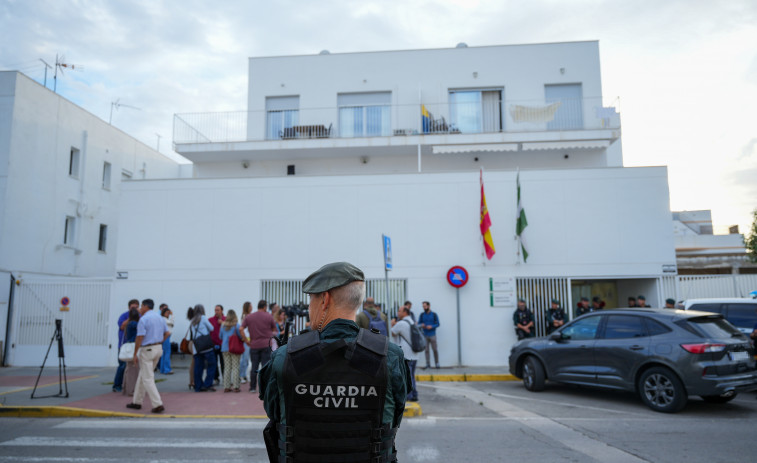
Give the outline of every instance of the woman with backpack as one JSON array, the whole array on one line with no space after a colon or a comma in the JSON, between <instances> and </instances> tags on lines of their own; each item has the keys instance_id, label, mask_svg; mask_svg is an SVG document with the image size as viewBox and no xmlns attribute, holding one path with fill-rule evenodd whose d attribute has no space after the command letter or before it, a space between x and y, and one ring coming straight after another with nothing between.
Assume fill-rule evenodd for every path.
<instances>
[{"instance_id":1,"label":"woman with backpack","mask_svg":"<svg viewBox=\"0 0 757 463\"><path fill-rule=\"evenodd\" d=\"M402 350L409 369L409 373L412 379L412 390L407 392L407 401L418 401L418 394L416 385L415 374L418 358L418 353L413 349L412 340L413 337L412 330L414 324L410 315L410 309L404 306L399 309L398 314L399 320L392 319L392 329L391 327L392 340L395 344L399 345Z\"/></svg>"}]
</instances>

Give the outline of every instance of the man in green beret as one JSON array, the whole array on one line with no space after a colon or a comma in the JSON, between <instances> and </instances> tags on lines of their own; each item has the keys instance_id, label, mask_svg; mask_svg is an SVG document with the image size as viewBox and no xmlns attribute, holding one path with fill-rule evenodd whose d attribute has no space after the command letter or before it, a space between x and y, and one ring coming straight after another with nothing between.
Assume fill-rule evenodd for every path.
<instances>
[{"instance_id":1,"label":"man in green beret","mask_svg":"<svg viewBox=\"0 0 757 463\"><path fill-rule=\"evenodd\" d=\"M675 300L671 298L667 298L665 302L665 304L664 308L671 309L675 309Z\"/></svg>"},{"instance_id":2,"label":"man in green beret","mask_svg":"<svg viewBox=\"0 0 757 463\"><path fill-rule=\"evenodd\" d=\"M547 333L549 334L565 324L565 311L560 305L560 301L556 299L552 299L551 306L548 310L546 314L547 328Z\"/></svg>"},{"instance_id":3,"label":"man in green beret","mask_svg":"<svg viewBox=\"0 0 757 463\"><path fill-rule=\"evenodd\" d=\"M517 308L513 315L513 321L517 338L519 340L526 338L535 337L535 331L533 312L527 308L525 300L519 297L517 304Z\"/></svg>"},{"instance_id":4,"label":"man in green beret","mask_svg":"<svg viewBox=\"0 0 757 463\"><path fill-rule=\"evenodd\" d=\"M396 460L394 438L403 415L407 393L412 386L401 348L389 342L386 336L358 327L355 320L365 295L365 278L361 270L345 261L324 265L303 282L303 292L310 295L309 311L312 329L292 338L289 343L274 352L270 362L260 370L260 397L270 420L264 434L270 461L365 461L390 462Z\"/></svg>"}]
</instances>

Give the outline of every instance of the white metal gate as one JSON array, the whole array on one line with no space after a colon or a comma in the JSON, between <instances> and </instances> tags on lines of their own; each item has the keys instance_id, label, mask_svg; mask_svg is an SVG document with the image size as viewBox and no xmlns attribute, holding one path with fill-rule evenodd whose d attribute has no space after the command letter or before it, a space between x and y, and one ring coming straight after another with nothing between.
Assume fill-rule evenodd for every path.
<instances>
[{"instance_id":1,"label":"white metal gate","mask_svg":"<svg viewBox=\"0 0 757 463\"><path fill-rule=\"evenodd\" d=\"M678 276L680 290L679 297L683 300L695 298L740 297L749 297L749 292L757 290L757 275L751 274L745 275L682 275Z\"/></svg>"},{"instance_id":2,"label":"white metal gate","mask_svg":"<svg viewBox=\"0 0 757 463\"><path fill-rule=\"evenodd\" d=\"M571 303L571 287L569 278L535 277L531 278L516 278L517 298L523 298L528 306L533 312L535 319L536 335L541 336L546 335L546 314L552 299L556 299L560 301L567 315L570 319L571 315L570 305Z\"/></svg>"},{"instance_id":3,"label":"white metal gate","mask_svg":"<svg viewBox=\"0 0 757 463\"><path fill-rule=\"evenodd\" d=\"M15 289L12 311L9 364L19 366L37 366L41 365L55 331L55 319L62 319L62 335L67 366L98 366L107 364L108 348L108 326L110 295L112 281L107 279L41 278L21 278ZM53 344L48 362L58 357L57 343ZM61 303L64 297L68 299L69 303L65 308Z\"/></svg>"}]
</instances>

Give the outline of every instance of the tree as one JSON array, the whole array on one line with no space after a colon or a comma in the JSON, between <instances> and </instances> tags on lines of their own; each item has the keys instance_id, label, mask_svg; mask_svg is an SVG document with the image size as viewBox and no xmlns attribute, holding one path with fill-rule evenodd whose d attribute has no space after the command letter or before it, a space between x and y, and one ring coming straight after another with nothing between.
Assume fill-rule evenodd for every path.
<instances>
[{"instance_id":1,"label":"tree","mask_svg":"<svg viewBox=\"0 0 757 463\"><path fill-rule=\"evenodd\" d=\"M753 215L753 220L749 234L746 236L745 243L746 248L749 259L753 262L757 262L757 209L754 209L752 213Z\"/></svg>"}]
</instances>

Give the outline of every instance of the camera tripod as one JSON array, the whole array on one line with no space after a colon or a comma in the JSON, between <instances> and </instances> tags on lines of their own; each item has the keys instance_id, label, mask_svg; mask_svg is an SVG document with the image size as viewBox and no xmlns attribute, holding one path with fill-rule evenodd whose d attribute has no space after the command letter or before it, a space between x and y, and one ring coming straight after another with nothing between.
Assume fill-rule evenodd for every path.
<instances>
[{"instance_id":1,"label":"camera tripod","mask_svg":"<svg viewBox=\"0 0 757 463\"><path fill-rule=\"evenodd\" d=\"M65 357L63 344L62 329L62 319L56 319L55 322L56 326L55 331L52 337L46 354L31 395L31 399L38 398L61 397L69 398L67 383ZM54 341L57 341L58 345L59 371L59 392L56 394L44 396L34 396L42 373ZM65 384L65 394L64 396L63 388Z\"/></svg>"}]
</instances>

